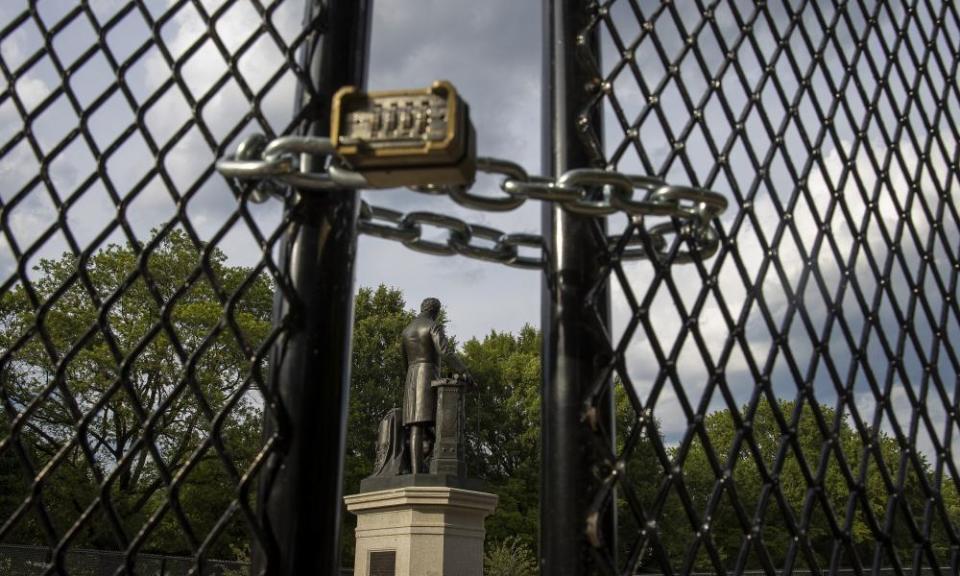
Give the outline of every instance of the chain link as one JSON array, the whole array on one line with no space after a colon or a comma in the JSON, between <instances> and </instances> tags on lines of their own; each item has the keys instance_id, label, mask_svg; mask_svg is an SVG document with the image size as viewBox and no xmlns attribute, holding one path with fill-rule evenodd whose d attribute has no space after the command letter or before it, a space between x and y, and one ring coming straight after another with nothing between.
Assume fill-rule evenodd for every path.
<instances>
[{"instance_id":1,"label":"chain link","mask_svg":"<svg viewBox=\"0 0 960 576\"><path fill-rule=\"evenodd\" d=\"M622 213L630 217L637 229L621 251L612 249L624 240L618 236L609 237L610 251L620 259L654 258L682 264L709 257L719 248L719 236L712 223L727 207L727 199L714 192L683 186L670 185L656 177L624 174L600 169L576 169L566 172L556 179L529 175L523 167L508 160L480 157L476 160L478 172L504 177L499 184L500 196L473 193L473 186L411 186L411 190L426 194L447 196L460 205L474 210L504 212L515 210L531 199L558 203L568 211L586 216L601 217ZM508 234L491 227L469 223L448 215L421 211L405 214L363 202L359 225L360 233L400 242L412 249L429 254L447 256L456 254L517 267L538 269L543 267L543 237L532 234ZM290 187L305 190L363 189L372 188L362 174L351 169L337 156L330 139L317 137L287 136L268 141L263 135L253 135L241 144L234 158L218 161L216 167L224 177L257 182L251 199L257 203ZM423 226L438 227L449 231L445 242L424 239ZM310 156L324 160L323 171L307 171ZM644 217L672 218L645 229ZM538 249L537 256L521 256L519 247ZM670 236L685 241L673 249ZM476 239L493 245L477 244Z\"/></svg>"},{"instance_id":2,"label":"chain link","mask_svg":"<svg viewBox=\"0 0 960 576\"><path fill-rule=\"evenodd\" d=\"M480 260L500 263L524 269L539 269L543 267L542 245L544 241L540 235L522 233L510 234L488 226L472 224L451 216L422 211L405 214L389 209L371 205L364 200L361 205L358 229L361 233L401 243L414 250L434 255L447 256L457 254ZM439 242L422 238L424 225L446 229L449 233L445 242ZM538 249L536 255L520 255L519 246ZM492 246L477 244L476 239L492 242Z\"/></svg>"}]
</instances>

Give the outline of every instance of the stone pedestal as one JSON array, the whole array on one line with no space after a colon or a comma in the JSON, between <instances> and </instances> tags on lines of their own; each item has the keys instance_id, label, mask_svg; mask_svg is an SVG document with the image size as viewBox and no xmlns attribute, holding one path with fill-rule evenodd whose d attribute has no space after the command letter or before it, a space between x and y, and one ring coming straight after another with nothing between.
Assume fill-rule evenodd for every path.
<instances>
[{"instance_id":1,"label":"stone pedestal","mask_svg":"<svg viewBox=\"0 0 960 576\"><path fill-rule=\"evenodd\" d=\"M351 495L345 498L347 509L358 517L356 536L355 576L483 576L484 519L495 510L497 495L488 493L445 486L408 486Z\"/></svg>"}]
</instances>

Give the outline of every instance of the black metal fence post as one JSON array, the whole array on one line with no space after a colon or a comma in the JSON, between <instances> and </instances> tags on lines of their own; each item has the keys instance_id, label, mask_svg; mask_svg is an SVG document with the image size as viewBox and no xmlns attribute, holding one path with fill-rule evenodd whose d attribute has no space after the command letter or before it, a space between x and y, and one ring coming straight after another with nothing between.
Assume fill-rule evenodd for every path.
<instances>
[{"instance_id":1,"label":"black metal fence post","mask_svg":"<svg viewBox=\"0 0 960 576\"><path fill-rule=\"evenodd\" d=\"M349 387L353 313L353 282L359 200L356 191L340 190L305 194L298 203L294 227L287 233L284 258L297 299L289 304L281 299L280 306L298 307L290 317L297 319L287 338L274 353L270 372L281 402L278 421L265 418L266 436L278 435L282 448L273 456L260 485L258 514L271 539L266 550L255 550L254 573L291 575L339 573L339 530L341 522L342 477ZM302 91L300 104L315 110L307 133L323 136L330 132L329 103L334 92L343 85L365 86L372 0L332 0L307 3L305 23L318 28L306 62L315 85ZM287 316L285 309L277 317Z\"/></svg>"},{"instance_id":2,"label":"black metal fence post","mask_svg":"<svg viewBox=\"0 0 960 576\"><path fill-rule=\"evenodd\" d=\"M607 347L592 326L609 323L608 290L600 286L602 243L606 226L603 219L574 215L558 205L544 203L542 227L548 254L542 300L543 358L542 395L540 563L541 574L553 576L577 576L590 573L592 563L585 523L591 491L592 442L589 429L584 423L584 397L589 385L598 378ZM584 34L591 17L592 2L585 0L544 0L543 171L556 177L571 169L603 165L596 147L602 140L599 108L587 116L580 116L598 85L577 51L587 49L597 56L598 34ZM600 415L606 430L612 431L612 412ZM613 535L607 526L605 546L612 546Z\"/></svg>"}]
</instances>

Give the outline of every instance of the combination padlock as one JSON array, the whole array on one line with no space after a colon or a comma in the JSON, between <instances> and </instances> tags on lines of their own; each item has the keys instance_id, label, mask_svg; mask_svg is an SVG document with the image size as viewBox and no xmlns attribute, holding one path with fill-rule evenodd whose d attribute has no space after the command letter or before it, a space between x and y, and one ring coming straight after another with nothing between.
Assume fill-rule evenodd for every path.
<instances>
[{"instance_id":1,"label":"combination padlock","mask_svg":"<svg viewBox=\"0 0 960 576\"><path fill-rule=\"evenodd\" d=\"M474 180L476 169L476 149L475 134L470 120L468 107L449 81L436 81L429 88L421 89L362 93L354 87L344 87L335 94L332 107L331 139L337 154L366 179L371 188L384 188L411 186L446 186L467 185Z\"/></svg>"}]
</instances>

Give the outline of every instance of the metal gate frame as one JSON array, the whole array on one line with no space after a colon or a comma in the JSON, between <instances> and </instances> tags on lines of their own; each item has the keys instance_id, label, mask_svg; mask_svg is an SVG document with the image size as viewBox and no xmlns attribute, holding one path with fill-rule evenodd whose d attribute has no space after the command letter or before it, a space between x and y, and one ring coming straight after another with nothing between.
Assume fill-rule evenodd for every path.
<instances>
[{"instance_id":1,"label":"metal gate frame","mask_svg":"<svg viewBox=\"0 0 960 576\"><path fill-rule=\"evenodd\" d=\"M253 572L274 575L339 574L343 471L351 369L354 270L360 195L354 189L304 193L290 218L295 223L286 235L281 261L288 261L289 281L296 296L287 299L278 293L275 304L277 319L289 316L298 319L285 340L278 343L271 357L271 380L280 406L266 413L264 436L284 447L268 461L259 493L258 518L270 539L267 548L254 547ZM345 85L365 87L373 0L307 0L304 23L323 21L304 51L304 66L316 84L300 91L297 107L312 110L306 135L329 135L332 94ZM315 161L314 170L322 168L323 159L305 156L305 162Z\"/></svg>"},{"instance_id":2,"label":"metal gate frame","mask_svg":"<svg viewBox=\"0 0 960 576\"><path fill-rule=\"evenodd\" d=\"M606 219L573 214L557 203L543 203L542 226L546 264L541 297L541 327L543 335L541 407L541 451L540 558L541 574L563 576L586 575L593 565L585 521L599 522L599 515L589 516L588 507L597 488L592 467L597 458L590 428L583 423L588 390L600 379L607 378L602 368L610 362L609 348L603 335L609 324L609 296L599 257L606 249ZM585 119L582 113L592 98L593 72L584 65L584 49L599 55L599 30L585 36L593 3L588 0L543 0L542 172L555 178L572 169L601 167L583 135L585 125L596 127L595 136L602 146L601 111L595 107ZM597 427L613 438L613 394L607 394L592 419ZM598 530L600 545L611 553L616 550L616 524L614 515L608 512Z\"/></svg>"}]
</instances>

